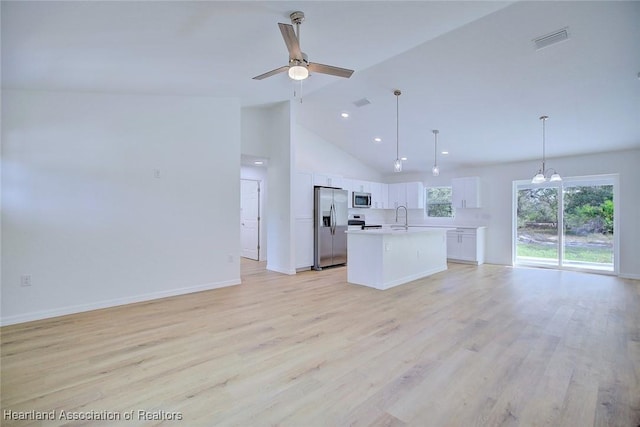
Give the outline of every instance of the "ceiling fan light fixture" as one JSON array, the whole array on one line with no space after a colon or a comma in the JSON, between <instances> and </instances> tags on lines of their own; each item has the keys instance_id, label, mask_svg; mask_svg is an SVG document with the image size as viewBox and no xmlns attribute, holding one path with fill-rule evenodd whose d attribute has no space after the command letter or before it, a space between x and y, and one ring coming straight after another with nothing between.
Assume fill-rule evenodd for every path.
<instances>
[{"instance_id":1,"label":"ceiling fan light fixture","mask_svg":"<svg viewBox=\"0 0 640 427\"><path fill-rule=\"evenodd\" d=\"M309 75L309 71L308 71L307 67L300 65L294 65L290 67L289 68L288 73L290 78L297 81L306 79Z\"/></svg>"}]
</instances>

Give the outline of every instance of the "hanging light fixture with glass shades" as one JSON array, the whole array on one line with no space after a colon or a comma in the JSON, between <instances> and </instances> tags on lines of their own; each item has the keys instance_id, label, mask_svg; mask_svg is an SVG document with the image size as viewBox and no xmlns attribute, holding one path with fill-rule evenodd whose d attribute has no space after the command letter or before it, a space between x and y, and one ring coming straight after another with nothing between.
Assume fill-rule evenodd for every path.
<instances>
[{"instance_id":1,"label":"hanging light fixture with glass shades","mask_svg":"<svg viewBox=\"0 0 640 427\"><path fill-rule=\"evenodd\" d=\"M394 90L394 94L396 97L396 158L394 161L394 172L402 172L402 161L399 156L399 97L401 94L401 92L399 89Z\"/></svg>"},{"instance_id":2,"label":"hanging light fixture with glass shades","mask_svg":"<svg viewBox=\"0 0 640 427\"><path fill-rule=\"evenodd\" d=\"M434 165L432 169L432 172L433 176L438 176L440 171L440 170L437 164L437 137L439 133L439 130L432 130L432 131L434 135L435 142L434 147Z\"/></svg>"},{"instance_id":3,"label":"hanging light fixture with glass shades","mask_svg":"<svg viewBox=\"0 0 640 427\"><path fill-rule=\"evenodd\" d=\"M549 116L542 116L539 118L542 122L542 136L543 148L542 167L538 172L533 178L531 182L534 184L539 184L543 183L547 181L547 173L552 173L548 179L549 182L557 182L562 181L562 179L555 169L546 169L545 136L545 123Z\"/></svg>"}]
</instances>

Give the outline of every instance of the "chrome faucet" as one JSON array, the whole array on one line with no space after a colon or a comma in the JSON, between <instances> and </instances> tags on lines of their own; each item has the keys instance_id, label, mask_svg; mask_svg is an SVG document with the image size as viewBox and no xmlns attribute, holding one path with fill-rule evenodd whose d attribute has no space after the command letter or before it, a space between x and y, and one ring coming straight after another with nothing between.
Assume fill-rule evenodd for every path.
<instances>
[{"instance_id":1,"label":"chrome faucet","mask_svg":"<svg viewBox=\"0 0 640 427\"><path fill-rule=\"evenodd\" d=\"M398 220L398 211L401 207L402 208L405 210L405 224L404 226L405 230L408 230L408 212L406 206L400 205L396 208L396 212L395 221L397 224Z\"/></svg>"}]
</instances>

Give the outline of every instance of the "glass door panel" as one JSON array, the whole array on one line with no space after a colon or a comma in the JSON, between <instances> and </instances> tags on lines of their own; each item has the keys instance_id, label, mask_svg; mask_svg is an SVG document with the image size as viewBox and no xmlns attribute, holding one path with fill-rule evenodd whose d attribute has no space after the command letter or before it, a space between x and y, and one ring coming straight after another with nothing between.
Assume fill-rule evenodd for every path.
<instances>
[{"instance_id":1,"label":"glass door panel","mask_svg":"<svg viewBox=\"0 0 640 427\"><path fill-rule=\"evenodd\" d=\"M520 185L517 190L517 211L516 254L516 264L527 264L555 266L559 266L559 240L558 225L559 221L558 202L559 189L555 187L524 188Z\"/></svg>"},{"instance_id":2,"label":"glass door panel","mask_svg":"<svg viewBox=\"0 0 640 427\"><path fill-rule=\"evenodd\" d=\"M563 266L608 271L614 271L614 214L613 185L597 185L576 182L565 184L563 192L564 217L563 238Z\"/></svg>"}]
</instances>

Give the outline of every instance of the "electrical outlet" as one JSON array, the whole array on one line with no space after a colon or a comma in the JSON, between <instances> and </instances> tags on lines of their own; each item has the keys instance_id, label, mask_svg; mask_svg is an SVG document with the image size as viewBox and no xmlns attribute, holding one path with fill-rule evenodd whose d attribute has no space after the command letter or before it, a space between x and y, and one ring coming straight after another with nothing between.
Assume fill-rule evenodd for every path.
<instances>
[{"instance_id":1,"label":"electrical outlet","mask_svg":"<svg viewBox=\"0 0 640 427\"><path fill-rule=\"evenodd\" d=\"M31 286L32 284L32 276L29 274L24 274L23 276L22 274L20 281L20 285L24 287Z\"/></svg>"}]
</instances>

